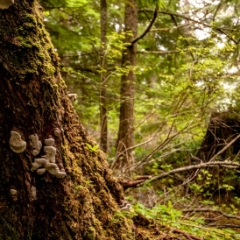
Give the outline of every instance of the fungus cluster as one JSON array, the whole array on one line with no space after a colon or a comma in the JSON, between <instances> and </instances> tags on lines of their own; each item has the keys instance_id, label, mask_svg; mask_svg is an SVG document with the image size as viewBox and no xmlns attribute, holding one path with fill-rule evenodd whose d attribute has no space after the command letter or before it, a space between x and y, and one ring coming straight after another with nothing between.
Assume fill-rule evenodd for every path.
<instances>
[{"instance_id":1,"label":"fungus cluster","mask_svg":"<svg viewBox=\"0 0 240 240\"><path fill-rule=\"evenodd\" d=\"M56 149L54 146L55 140L52 138L48 138L44 140L45 147L44 145L43 149L44 155L40 157L36 157L32 163L32 167L31 170L36 172L39 176L43 174L47 171L58 178L62 178L66 176L66 174L65 169L61 168L60 170L56 162L55 158L56 154ZM10 133L10 137L9 144L12 151L16 153L19 153L23 152L26 148L26 143L25 141L21 139L21 135L17 132L15 131L11 131ZM42 143L39 139L38 134L34 134L29 136L30 141L30 145L32 149L32 153L34 157L38 155L39 155L40 152L42 148ZM59 128L55 128L53 132L53 133L56 137L61 138L62 132Z\"/></svg>"},{"instance_id":2,"label":"fungus cluster","mask_svg":"<svg viewBox=\"0 0 240 240\"><path fill-rule=\"evenodd\" d=\"M60 170L56 163L55 157L56 153L56 148L53 146L55 141L54 140L53 138L49 138L44 140L45 145L43 148L45 155L39 158L35 158L33 163L32 164L32 171L36 171L37 174L40 175L44 174L47 171L58 178L62 178L66 176L66 173L64 169L62 169Z\"/></svg>"}]
</instances>

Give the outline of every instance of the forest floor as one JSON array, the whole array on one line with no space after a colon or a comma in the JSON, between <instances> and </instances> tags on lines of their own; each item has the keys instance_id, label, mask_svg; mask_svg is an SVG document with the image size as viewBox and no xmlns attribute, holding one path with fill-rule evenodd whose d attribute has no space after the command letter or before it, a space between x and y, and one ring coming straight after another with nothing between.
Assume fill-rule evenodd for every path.
<instances>
[{"instance_id":1,"label":"forest floor","mask_svg":"<svg viewBox=\"0 0 240 240\"><path fill-rule=\"evenodd\" d=\"M181 230L172 228L168 226L162 225L157 222L156 221L147 219L147 218L140 214L139 214L133 218L134 224L134 229L136 236L135 240L170 240L174 239L189 240L203 240L203 238L200 238Z\"/></svg>"}]
</instances>

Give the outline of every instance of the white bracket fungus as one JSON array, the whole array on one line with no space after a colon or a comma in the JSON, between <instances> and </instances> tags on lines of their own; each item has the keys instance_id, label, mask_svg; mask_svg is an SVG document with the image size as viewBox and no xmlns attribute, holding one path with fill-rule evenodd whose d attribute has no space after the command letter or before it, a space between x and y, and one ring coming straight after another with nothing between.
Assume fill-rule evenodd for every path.
<instances>
[{"instance_id":1,"label":"white bracket fungus","mask_svg":"<svg viewBox=\"0 0 240 240\"><path fill-rule=\"evenodd\" d=\"M36 188L37 187L33 186L32 185L30 195L32 199L32 200L36 200L37 193Z\"/></svg>"},{"instance_id":2,"label":"white bracket fungus","mask_svg":"<svg viewBox=\"0 0 240 240\"><path fill-rule=\"evenodd\" d=\"M59 128L55 128L53 133L54 133L55 136L59 138L61 138L62 132Z\"/></svg>"},{"instance_id":3,"label":"white bracket fungus","mask_svg":"<svg viewBox=\"0 0 240 240\"><path fill-rule=\"evenodd\" d=\"M44 142L46 146L53 146L55 142L56 141L52 138L47 138L49 139L45 139Z\"/></svg>"},{"instance_id":4,"label":"white bracket fungus","mask_svg":"<svg viewBox=\"0 0 240 240\"><path fill-rule=\"evenodd\" d=\"M42 144L40 140L39 142L39 138L38 135L34 134L35 135L31 135L29 136L30 142L30 144L33 149L32 152L34 156L38 155L39 154L42 147Z\"/></svg>"},{"instance_id":5,"label":"white bracket fungus","mask_svg":"<svg viewBox=\"0 0 240 240\"><path fill-rule=\"evenodd\" d=\"M51 163L55 163L56 148L52 146L44 146L44 147L43 149L45 154L46 154L45 156L47 160Z\"/></svg>"},{"instance_id":6,"label":"white bracket fungus","mask_svg":"<svg viewBox=\"0 0 240 240\"><path fill-rule=\"evenodd\" d=\"M32 164L32 171L36 171L37 174L40 175L44 174L47 171L58 178L62 178L66 176L66 173L64 169L62 169L60 170L56 163L55 157L56 153L56 148L52 146L54 143L54 139L50 138L49 138L44 141L47 146L44 146L43 149L45 155L40 158L35 158L33 163Z\"/></svg>"},{"instance_id":7,"label":"white bracket fungus","mask_svg":"<svg viewBox=\"0 0 240 240\"><path fill-rule=\"evenodd\" d=\"M46 171L46 169L44 168L38 168L36 171L37 174L39 175L43 175Z\"/></svg>"},{"instance_id":8,"label":"white bracket fungus","mask_svg":"<svg viewBox=\"0 0 240 240\"><path fill-rule=\"evenodd\" d=\"M71 94L68 94L68 96L71 101L75 101L77 98L77 94L73 93L69 93Z\"/></svg>"},{"instance_id":9,"label":"white bracket fungus","mask_svg":"<svg viewBox=\"0 0 240 240\"><path fill-rule=\"evenodd\" d=\"M10 197L11 197L13 201L17 201L18 199L17 193L18 193L16 189L12 188L9 190Z\"/></svg>"},{"instance_id":10,"label":"white bracket fungus","mask_svg":"<svg viewBox=\"0 0 240 240\"><path fill-rule=\"evenodd\" d=\"M51 174L57 177L58 178L62 178L66 176L66 174L65 170L59 170L58 166L56 165L58 164L53 163L49 163L45 165L46 170Z\"/></svg>"},{"instance_id":11,"label":"white bracket fungus","mask_svg":"<svg viewBox=\"0 0 240 240\"><path fill-rule=\"evenodd\" d=\"M0 0L0 9L6 9L10 7L10 6L14 4L14 0Z\"/></svg>"},{"instance_id":12,"label":"white bracket fungus","mask_svg":"<svg viewBox=\"0 0 240 240\"><path fill-rule=\"evenodd\" d=\"M17 190L15 189L10 189L10 191L9 191L11 196L13 196L17 194Z\"/></svg>"},{"instance_id":13,"label":"white bracket fungus","mask_svg":"<svg viewBox=\"0 0 240 240\"><path fill-rule=\"evenodd\" d=\"M48 160L44 157L40 158L35 158L33 163L32 164L32 169L30 170L34 171L47 163L48 163Z\"/></svg>"},{"instance_id":14,"label":"white bracket fungus","mask_svg":"<svg viewBox=\"0 0 240 240\"><path fill-rule=\"evenodd\" d=\"M12 151L16 153L20 153L24 151L26 148L26 142L21 139L21 135L17 132L15 131L11 131L10 133L10 137L9 144Z\"/></svg>"}]
</instances>

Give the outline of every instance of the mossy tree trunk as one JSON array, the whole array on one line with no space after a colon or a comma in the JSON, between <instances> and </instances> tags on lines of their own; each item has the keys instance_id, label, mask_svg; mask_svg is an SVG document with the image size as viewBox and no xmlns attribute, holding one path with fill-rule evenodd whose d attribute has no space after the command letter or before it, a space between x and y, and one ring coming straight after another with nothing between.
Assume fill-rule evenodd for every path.
<instances>
[{"instance_id":1,"label":"mossy tree trunk","mask_svg":"<svg viewBox=\"0 0 240 240\"><path fill-rule=\"evenodd\" d=\"M88 138L77 117L67 96L67 89L59 73L58 64L58 59L47 33L44 28L42 14L38 4L33 0L18 0L8 9L0 11L0 111L0 150L1 156L0 179L0 239L32 239L36 240L49 239L53 240L66 239L133 239L131 224L120 214L114 214L118 211L118 204L123 197L123 192L121 187L112 176L102 152L90 147L96 144ZM37 158L44 162L40 169L47 170L44 174L38 176L34 163ZM48 153L45 146L55 149L56 153ZM55 143L47 143L44 139L54 139ZM49 165L56 166L50 171ZM57 170L61 175L54 174ZM39 141L35 139L38 135Z\"/></svg>"}]
</instances>

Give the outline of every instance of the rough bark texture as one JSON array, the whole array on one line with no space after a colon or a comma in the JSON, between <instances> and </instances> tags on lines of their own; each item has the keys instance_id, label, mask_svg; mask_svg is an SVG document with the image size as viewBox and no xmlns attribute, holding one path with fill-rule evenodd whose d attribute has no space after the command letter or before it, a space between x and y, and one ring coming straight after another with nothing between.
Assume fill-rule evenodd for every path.
<instances>
[{"instance_id":1,"label":"rough bark texture","mask_svg":"<svg viewBox=\"0 0 240 240\"><path fill-rule=\"evenodd\" d=\"M104 155L99 151L91 151L90 145L96 144L88 138L77 117L67 96L67 89L58 71L58 60L48 35L44 29L42 17L38 4L32 0L16 0L14 5L6 10L0 10L0 110L0 151L1 155L0 180L0 239L32 239L36 240L49 239L53 240L66 239L133 239L132 230L127 220L121 215L115 213L119 211L117 204L123 197L123 192L121 187L112 176ZM31 168L34 158L28 137L33 134L37 134L44 146L44 140L51 137L55 139L56 157L56 163L60 169L66 169L66 178L57 178L48 172L38 176ZM17 131L26 143L26 150L20 153L13 152L9 145L10 131ZM62 130L60 137L56 137L53 132L56 127ZM42 148L38 156L45 155ZM36 196L34 191L36 187Z\"/></svg>"},{"instance_id":2,"label":"rough bark texture","mask_svg":"<svg viewBox=\"0 0 240 240\"><path fill-rule=\"evenodd\" d=\"M117 146L117 156L121 161L120 165L129 165L133 159L132 153L133 149L132 148L134 144L134 108L135 86L136 76L134 72L134 68L136 64L136 44L130 44L126 50L123 54L122 61L122 66L129 68L128 74L123 75L121 81L121 100L120 109L119 128ZM130 43L132 39L137 36L138 17L137 15L138 11L137 4L135 0L130 0L125 3L125 20L124 20L126 36L126 42Z\"/></svg>"},{"instance_id":3,"label":"rough bark texture","mask_svg":"<svg viewBox=\"0 0 240 240\"><path fill-rule=\"evenodd\" d=\"M196 156L201 160L206 161L213 160L214 155L217 158L221 157L222 160L233 159L235 155L239 153L240 147L240 138L238 137L240 133L240 122L238 114L230 111L228 112L216 112L212 114L208 128L206 134L199 150ZM224 150L222 149L227 148Z\"/></svg>"}]
</instances>

